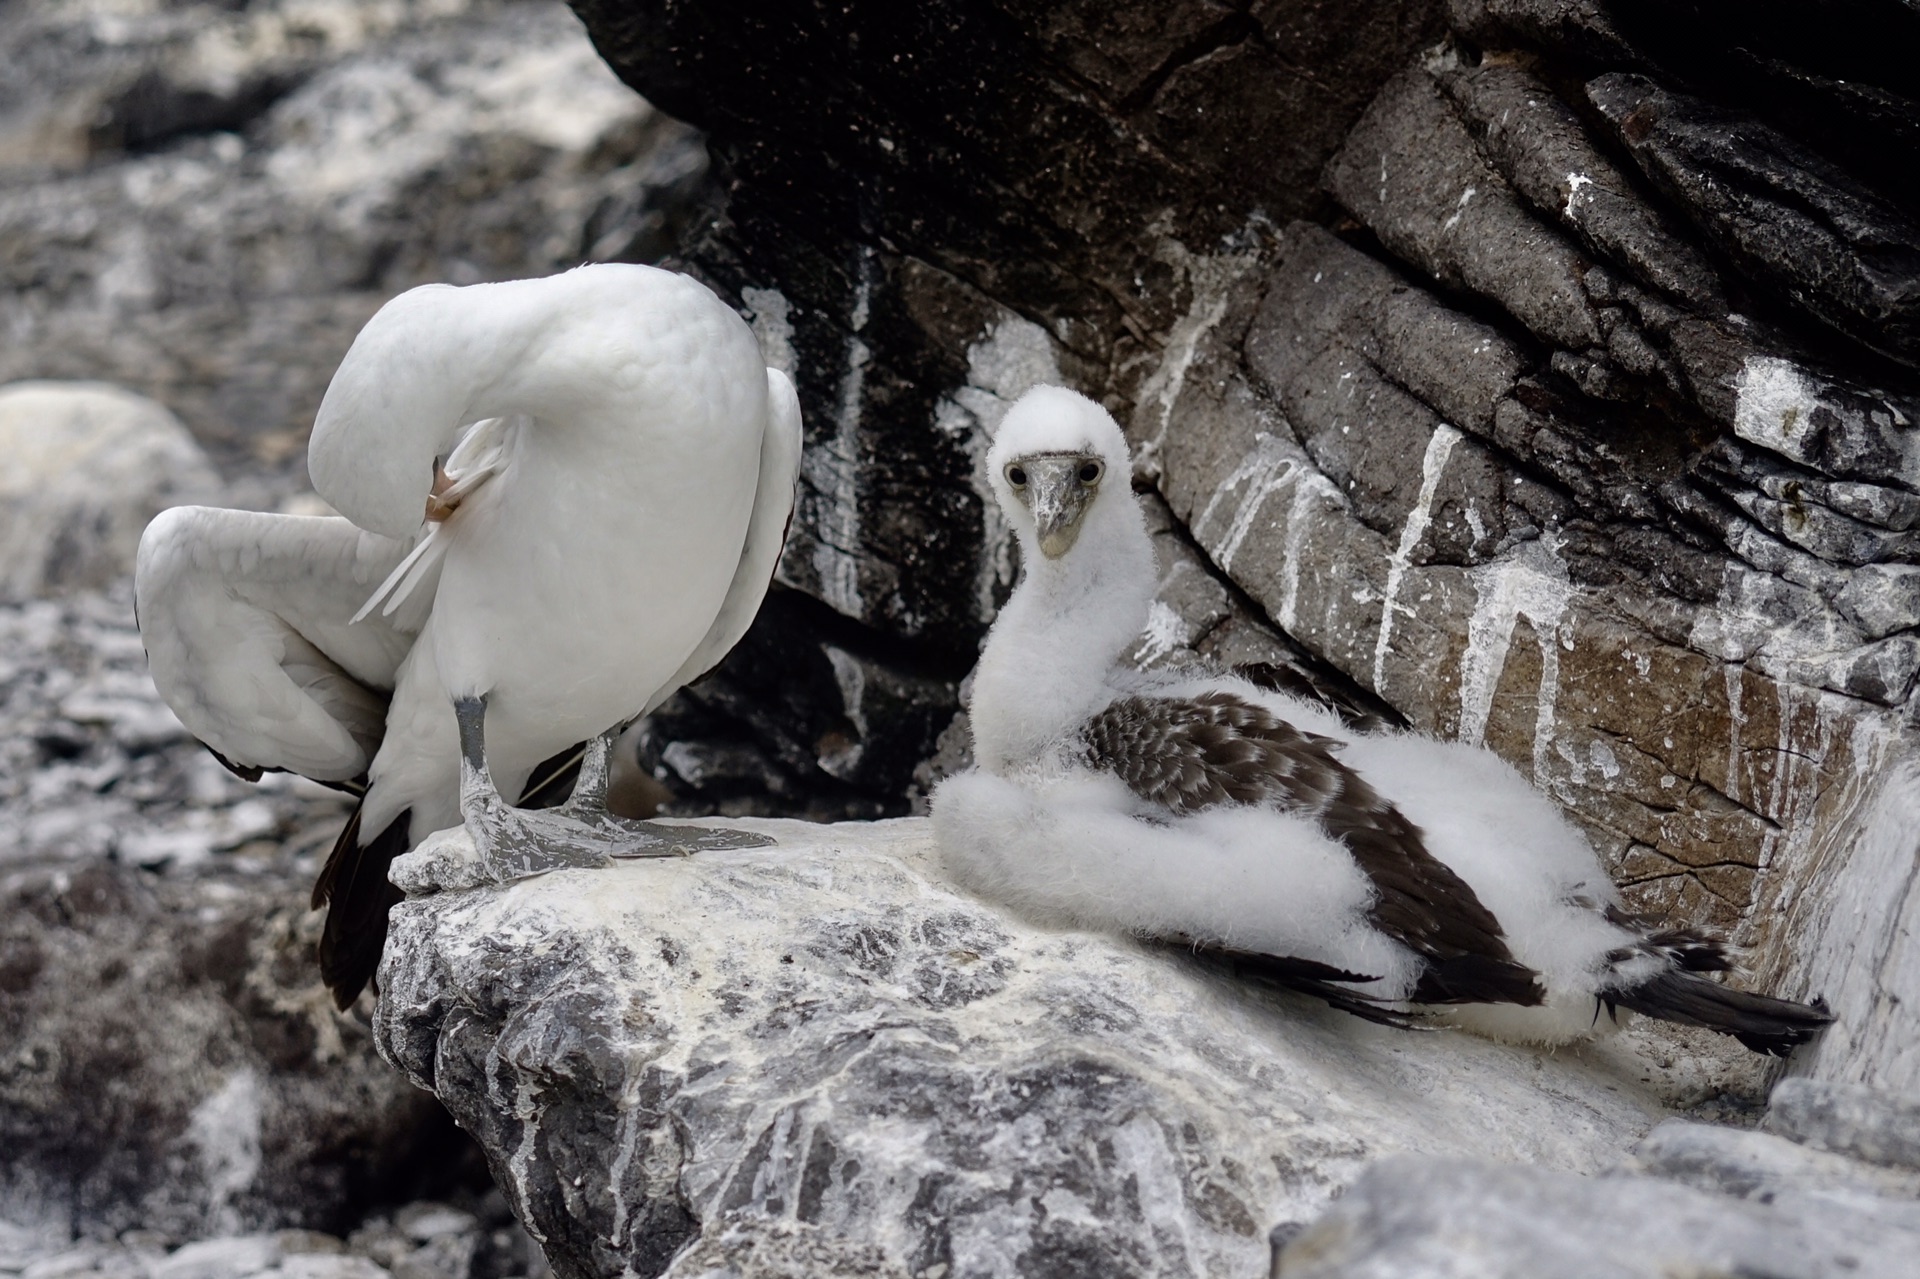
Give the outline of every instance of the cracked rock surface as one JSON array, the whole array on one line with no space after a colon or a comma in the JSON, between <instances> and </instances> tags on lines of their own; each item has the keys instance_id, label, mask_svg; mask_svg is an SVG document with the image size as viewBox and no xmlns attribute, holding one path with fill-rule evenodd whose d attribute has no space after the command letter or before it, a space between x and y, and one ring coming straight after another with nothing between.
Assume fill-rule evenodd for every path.
<instances>
[{"instance_id":1,"label":"cracked rock surface","mask_svg":"<svg viewBox=\"0 0 1920 1279\"><path fill-rule=\"evenodd\" d=\"M1458 1159L1394 1158L1371 1167L1329 1211L1304 1232L1277 1239L1272 1274L1279 1279L1356 1279L1360 1276L1554 1276L1558 1279L1691 1273L1766 1274L1803 1279L1847 1275L1892 1279L1909 1273L1920 1236L1920 1180L1914 1104L1893 1095L1853 1086L1788 1080L1777 1091L1758 1132L1670 1119L1653 1129L1622 1163L1593 1179Z\"/></svg>"},{"instance_id":2,"label":"cracked rock surface","mask_svg":"<svg viewBox=\"0 0 1920 1279\"><path fill-rule=\"evenodd\" d=\"M1413 1034L1372 1026L1298 998L1254 991L1190 960L1100 935L1038 931L947 886L922 818L872 824L746 823L779 847L556 873L500 889L435 892L474 854L463 831L437 835L394 871L412 895L395 913L375 1027L382 1051L478 1135L500 1185L561 1275L1251 1275L1266 1267L1271 1229L1304 1225L1376 1158L1417 1153L1531 1163L1575 1174L1606 1168L1668 1111L1661 1097L1707 1084L1708 1063L1687 1062L1656 1078L1643 1065L1645 1045L1616 1040L1548 1056L1451 1033Z\"/></svg>"}]
</instances>

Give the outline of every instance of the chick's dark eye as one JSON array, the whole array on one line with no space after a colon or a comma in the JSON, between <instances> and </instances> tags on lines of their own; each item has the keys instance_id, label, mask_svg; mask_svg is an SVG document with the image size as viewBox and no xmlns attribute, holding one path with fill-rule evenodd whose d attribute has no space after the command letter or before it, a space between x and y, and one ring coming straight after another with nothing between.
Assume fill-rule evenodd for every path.
<instances>
[{"instance_id":1,"label":"chick's dark eye","mask_svg":"<svg viewBox=\"0 0 1920 1279\"><path fill-rule=\"evenodd\" d=\"M1016 487L1023 487L1027 482L1028 476L1022 467L1016 465L1007 467L1006 476L1010 484Z\"/></svg>"},{"instance_id":2,"label":"chick's dark eye","mask_svg":"<svg viewBox=\"0 0 1920 1279\"><path fill-rule=\"evenodd\" d=\"M1098 481L1101 477L1103 470L1101 463L1094 461L1088 461L1081 466L1078 471L1078 479L1084 484L1092 484Z\"/></svg>"}]
</instances>

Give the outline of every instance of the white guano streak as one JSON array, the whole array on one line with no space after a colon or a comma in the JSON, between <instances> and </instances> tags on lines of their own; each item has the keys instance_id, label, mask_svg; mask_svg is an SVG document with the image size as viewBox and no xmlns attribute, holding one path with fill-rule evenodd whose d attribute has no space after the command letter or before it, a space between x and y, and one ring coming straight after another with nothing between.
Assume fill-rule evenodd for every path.
<instances>
[{"instance_id":1,"label":"white guano streak","mask_svg":"<svg viewBox=\"0 0 1920 1279\"><path fill-rule=\"evenodd\" d=\"M1736 663L1728 662L1722 665L1728 704L1730 730L1728 764L1725 792L1728 798L1737 803L1746 802L1741 799L1742 743L1742 731L1747 720L1742 703L1743 681L1743 668Z\"/></svg>"},{"instance_id":2,"label":"white guano streak","mask_svg":"<svg viewBox=\"0 0 1920 1279\"><path fill-rule=\"evenodd\" d=\"M1134 653L1134 660L1142 667L1150 666L1188 643L1188 632L1186 623L1172 607L1163 601L1155 599L1150 608L1148 619Z\"/></svg>"},{"instance_id":3,"label":"white guano streak","mask_svg":"<svg viewBox=\"0 0 1920 1279\"><path fill-rule=\"evenodd\" d=\"M1296 460L1282 452L1273 436L1263 432L1256 435L1255 448L1216 489L1193 526L1196 538L1213 551L1215 561L1223 571L1230 572L1234 558L1252 527L1265 500L1301 469ZM1225 500L1238 489L1242 493L1226 529L1216 537L1210 537L1206 530Z\"/></svg>"},{"instance_id":4,"label":"white guano streak","mask_svg":"<svg viewBox=\"0 0 1920 1279\"><path fill-rule=\"evenodd\" d=\"M863 260L851 318L852 333L848 336L846 364L839 386L835 434L826 446L805 452L809 477L820 499L817 509L813 564L823 600L843 615L859 618L865 610L859 580L859 429L865 377L872 353L860 335L868 321L872 283L870 260Z\"/></svg>"},{"instance_id":5,"label":"white guano streak","mask_svg":"<svg viewBox=\"0 0 1920 1279\"><path fill-rule=\"evenodd\" d=\"M764 363L792 377L797 367L797 360L794 352L790 302L778 289L747 287L741 290L742 301L752 312L751 326L760 345Z\"/></svg>"},{"instance_id":6,"label":"white guano streak","mask_svg":"<svg viewBox=\"0 0 1920 1279\"><path fill-rule=\"evenodd\" d=\"M1200 341L1225 317L1230 289L1259 259L1252 253L1216 257L1192 256L1176 244L1175 253L1184 258L1192 299L1186 313L1171 327L1159 364L1143 383L1136 401L1156 408L1156 420L1150 437L1140 444L1141 462L1148 462L1157 457Z\"/></svg>"},{"instance_id":7,"label":"white guano streak","mask_svg":"<svg viewBox=\"0 0 1920 1279\"><path fill-rule=\"evenodd\" d=\"M1565 179L1568 189L1566 201L1562 211L1564 217L1571 221L1577 221L1575 210L1576 201L1580 198L1583 187L1590 187L1595 185L1591 176L1575 172L1569 172Z\"/></svg>"},{"instance_id":8,"label":"white guano streak","mask_svg":"<svg viewBox=\"0 0 1920 1279\"><path fill-rule=\"evenodd\" d=\"M1397 600L1411 556L1430 525L1438 485L1454 447L1462 433L1447 423L1440 423L1430 437L1423 460L1422 484L1414 504L1407 517L1397 546L1390 559L1374 660L1372 684L1375 692L1382 692L1386 658L1389 651L1395 614L1401 611L1411 615L1414 610L1398 605Z\"/></svg>"},{"instance_id":9,"label":"white guano streak","mask_svg":"<svg viewBox=\"0 0 1920 1279\"><path fill-rule=\"evenodd\" d=\"M1282 530L1283 553L1280 561L1281 598L1274 618L1289 632L1296 626L1302 555L1306 536L1324 513L1346 509L1345 496L1314 466L1291 440L1283 441L1264 431L1255 435L1255 448L1216 488L1207 503L1190 526L1195 537L1223 571L1230 571L1233 559L1271 498L1278 493L1288 497L1285 513L1271 525ZM1235 491L1242 492L1224 531L1215 536L1206 531Z\"/></svg>"},{"instance_id":10,"label":"white guano streak","mask_svg":"<svg viewBox=\"0 0 1920 1279\"><path fill-rule=\"evenodd\" d=\"M1522 616L1532 624L1538 638L1542 662L1533 747L1534 783L1544 785L1557 705L1560 650L1571 643L1561 630L1574 591L1550 535L1520 545L1502 559L1472 571L1477 596L1461 666L1459 739L1469 745L1482 746L1498 680L1505 667L1515 625Z\"/></svg>"}]
</instances>

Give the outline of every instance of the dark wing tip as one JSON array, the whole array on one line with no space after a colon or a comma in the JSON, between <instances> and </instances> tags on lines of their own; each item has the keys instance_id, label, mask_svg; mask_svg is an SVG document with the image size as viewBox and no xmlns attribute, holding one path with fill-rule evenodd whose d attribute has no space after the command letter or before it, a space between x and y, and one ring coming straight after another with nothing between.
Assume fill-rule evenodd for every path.
<instances>
[{"instance_id":1,"label":"dark wing tip","mask_svg":"<svg viewBox=\"0 0 1920 1279\"><path fill-rule=\"evenodd\" d=\"M1753 1052L1782 1057L1811 1040L1835 1020L1823 999L1804 1004L1736 989L1685 969L1665 970L1637 986L1601 991L1600 998L1610 1008L1616 1004L1656 1019L1700 1027L1731 1036Z\"/></svg>"},{"instance_id":2,"label":"dark wing tip","mask_svg":"<svg viewBox=\"0 0 1920 1279\"><path fill-rule=\"evenodd\" d=\"M1220 943L1200 941L1177 935L1168 937L1145 937L1140 940L1152 946L1182 953L1235 978L1286 989L1322 1000L1333 1008L1364 1020L1401 1029L1425 1029L1419 1011L1398 1007L1396 1002L1351 987L1379 981L1379 976L1352 972L1318 961L1233 948Z\"/></svg>"},{"instance_id":3,"label":"dark wing tip","mask_svg":"<svg viewBox=\"0 0 1920 1279\"><path fill-rule=\"evenodd\" d=\"M321 977L339 1009L347 1010L375 977L387 934L388 912L405 897L386 877L392 861L409 848L410 810L404 811L370 842L359 844L361 808L356 807L334 848L313 892L314 908L326 905L328 912L318 950Z\"/></svg>"},{"instance_id":4,"label":"dark wing tip","mask_svg":"<svg viewBox=\"0 0 1920 1279\"><path fill-rule=\"evenodd\" d=\"M257 783L267 771L286 771L277 769L269 770L260 766L238 763L202 741L201 745L225 768L231 773L249 783Z\"/></svg>"},{"instance_id":5,"label":"dark wing tip","mask_svg":"<svg viewBox=\"0 0 1920 1279\"><path fill-rule=\"evenodd\" d=\"M1546 992L1538 972L1512 959L1469 953L1439 958L1425 956L1425 966L1410 997L1413 1002L1427 1004L1488 1003L1535 1007L1545 1002Z\"/></svg>"}]
</instances>

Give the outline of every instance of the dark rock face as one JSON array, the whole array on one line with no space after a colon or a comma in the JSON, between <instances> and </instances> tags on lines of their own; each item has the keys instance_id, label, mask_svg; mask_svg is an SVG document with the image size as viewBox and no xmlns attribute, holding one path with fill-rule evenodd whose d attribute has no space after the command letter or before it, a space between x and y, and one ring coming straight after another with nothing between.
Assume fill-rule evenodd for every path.
<instances>
[{"instance_id":1,"label":"dark rock face","mask_svg":"<svg viewBox=\"0 0 1920 1279\"><path fill-rule=\"evenodd\" d=\"M1097 389L1137 381L1194 291L1172 237L1199 246L1245 233L1250 209L1276 220L1325 210L1316 175L1379 83L1440 30L1437 5L1168 5L856 5L851 11L778 6L584 3L575 5L610 64L656 106L702 126L729 191L724 216L683 254L688 265L742 304L793 359L809 427L801 506L780 579L861 625L890 680L927 690L926 732L868 745L860 793L843 800L847 815L903 811L915 765L932 752L1015 566L976 469L1001 412L1028 384L1054 380ZM832 644L830 623L775 614L759 625L794 663ZM836 795L809 777L832 764L816 758L775 764L780 790ZM784 737L820 718L859 722L859 707L843 703L796 713ZM669 772L691 807L724 805L726 789L705 793ZM749 663L744 653L722 669L730 679ZM735 714L732 736L759 735Z\"/></svg>"},{"instance_id":2,"label":"dark rock face","mask_svg":"<svg viewBox=\"0 0 1920 1279\"><path fill-rule=\"evenodd\" d=\"M1464 0L1355 7L1308 3L1035 6L968 2L822 9L577 0L608 62L655 103L708 129L728 203L687 260L738 298L796 363L810 425L809 488L782 580L878 637L868 650L939 696L960 677L1014 570L973 467L1008 400L1036 380L1062 380L1103 398L1128 427L1182 559L1137 657L1160 661L1226 650L1208 639L1230 600L1241 631L1424 730L1484 744L1522 766L1583 825L1640 908L1718 924L1750 943L1764 983L1833 999L1841 1017L1817 1068L1853 1079L1920 1083L1897 1043L1906 1014L1881 997L1920 956L1895 943L1897 910L1869 887L1911 857L1902 839L1920 639L1920 381L1914 343L1920 186L1909 163L1920 118L1906 70L1920 62L1920 16L1908 5L1862 0L1819 7L1631 0ZM1872 918L1856 930L1829 923L1857 906ZM818 645L810 625L787 626L789 643Z\"/></svg>"}]
</instances>

